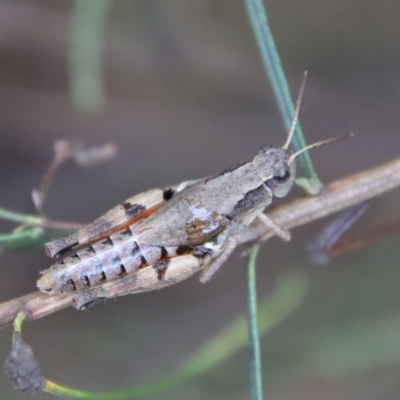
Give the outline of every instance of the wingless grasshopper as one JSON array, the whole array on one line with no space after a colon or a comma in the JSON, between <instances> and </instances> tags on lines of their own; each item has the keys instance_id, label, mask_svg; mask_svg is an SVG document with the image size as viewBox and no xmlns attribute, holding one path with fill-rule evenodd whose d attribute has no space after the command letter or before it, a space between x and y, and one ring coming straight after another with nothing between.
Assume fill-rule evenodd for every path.
<instances>
[{"instance_id":1,"label":"wingless grasshopper","mask_svg":"<svg viewBox=\"0 0 400 400\"><path fill-rule=\"evenodd\" d=\"M235 167L228 169L217 175L194 181L190 181L163 189L153 189L130 198L71 236L54 240L46 244L46 253L52 258L64 257L44 272L36 285L41 291L51 294L75 292L74 301L76 308L83 309L96 300L153 290L180 282L202 269L201 282L207 282L234 250L241 236L256 217L285 240L290 240L290 234L263 213L274 197L286 197L294 182L296 171L295 159L301 153L310 148L336 140L336 138L313 144L293 154L289 148L297 120L304 84L304 80L298 98L292 125L286 142L281 148L268 145L261 148L254 158Z\"/></svg>"}]
</instances>

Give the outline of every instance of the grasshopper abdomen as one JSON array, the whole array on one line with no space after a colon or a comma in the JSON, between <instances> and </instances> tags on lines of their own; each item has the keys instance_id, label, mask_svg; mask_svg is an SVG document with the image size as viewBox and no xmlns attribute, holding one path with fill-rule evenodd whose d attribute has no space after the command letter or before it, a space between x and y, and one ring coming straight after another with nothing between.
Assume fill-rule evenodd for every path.
<instances>
[{"instance_id":1,"label":"grasshopper abdomen","mask_svg":"<svg viewBox=\"0 0 400 400\"><path fill-rule=\"evenodd\" d=\"M43 275L38 282L38 287L43 291L51 293L59 293L85 290L119 278L137 271L158 261L176 256L177 252L177 247L148 246L140 244L136 237L132 232L133 225L124 230L111 235L75 252L74 254L67 256L62 260L56 263L43 273Z\"/></svg>"}]
</instances>

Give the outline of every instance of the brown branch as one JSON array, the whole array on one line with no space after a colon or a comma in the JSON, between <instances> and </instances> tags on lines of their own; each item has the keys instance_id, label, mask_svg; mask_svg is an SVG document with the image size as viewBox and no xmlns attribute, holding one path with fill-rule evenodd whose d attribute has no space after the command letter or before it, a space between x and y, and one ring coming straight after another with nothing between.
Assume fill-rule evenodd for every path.
<instances>
[{"instance_id":1,"label":"brown branch","mask_svg":"<svg viewBox=\"0 0 400 400\"><path fill-rule=\"evenodd\" d=\"M311 197L305 197L294 201L270 211L267 215L282 227L289 229L303 225L374 197L400 186L400 158L386 164L334 182L329 185L318 195ZM39 291L31 294L0 304L0 328L9 325L20 310L25 312L27 321L37 319L72 305L73 294L63 295L48 295ZM248 244L262 240L266 240L273 236L273 232L268 230L263 223L256 221L250 227L247 233L242 237L241 244Z\"/></svg>"}]
</instances>

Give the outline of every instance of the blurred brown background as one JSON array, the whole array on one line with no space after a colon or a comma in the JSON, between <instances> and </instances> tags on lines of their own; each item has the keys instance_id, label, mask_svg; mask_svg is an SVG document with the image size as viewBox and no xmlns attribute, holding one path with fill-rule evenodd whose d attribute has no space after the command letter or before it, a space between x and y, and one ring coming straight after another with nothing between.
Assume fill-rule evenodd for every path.
<instances>
[{"instance_id":1,"label":"blurred brown background","mask_svg":"<svg viewBox=\"0 0 400 400\"><path fill-rule=\"evenodd\" d=\"M253 155L263 143L283 144L285 133L257 49L242 0L171 0L115 1L110 4L103 39L103 71L106 102L99 112L86 112L73 105L69 93L69 49L73 1L2 1L0 8L0 207L22 212L33 212L29 192L38 185L52 155L53 142L60 138L79 139L92 146L113 140L119 147L119 157L96 168L83 170L69 162L60 172L50 194L46 212L53 218L83 222L92 220L122 200L145 189L212 174ZM290 245L275 238L263 246L258 263L259 298L267 296L279 276L294 268L310 277L309 294L299 310L262 340L265 398L278 400L400 399L400 339L388 348L386 338L400 338L400 332L381 325L379 317L397 314L399 303L399 236L390 237L362 251L335 259L327 269L310 265L305 248L327 221L323 221L294 231ZM313 151L312 158L322 180L327 182L400 156L400 3L365 0L287 1L265 1L274 35L295 96L305 69L310 71L300 117L308 143L351 131L356 133L355 138ZM196 277L164 290L109 301L84 313L70 309L25 325L24 336L33 347L47 377L59 383L92 390L104 390L148 382L176 366L246 308L245 285L245 260L236 253L208 285L200 285ZM209 374L166 393L153 396L149 399L249 399L247 354L245 350ZM52 264L40 249L29 252L1 251L0 301L34 291L38 272ZM347 346L331 347L319 369L313 365L313 335L323 329L327 337L340 338L341 329L358 320L370 322L376 331L373 342L363 338L363 329L353 329ZM374 201L371 209L353 231L364 231L399 215L398 190ZM0 373L0 398L10 400L28 398L14 391L6 378ZM0 331L0 360L6 359L11 341L11 330ZM352 345L359 339L366 341L366 353L356 351ZM0 221L1 232L9 232L14 225ZM361 361L362 368L349 368L348 360ZM291 196L301 195L300 189L294 189ZM374 361L362 364L363 357ZM50 398L45 393L36 399Z\"/></svg>"}]
</instances>

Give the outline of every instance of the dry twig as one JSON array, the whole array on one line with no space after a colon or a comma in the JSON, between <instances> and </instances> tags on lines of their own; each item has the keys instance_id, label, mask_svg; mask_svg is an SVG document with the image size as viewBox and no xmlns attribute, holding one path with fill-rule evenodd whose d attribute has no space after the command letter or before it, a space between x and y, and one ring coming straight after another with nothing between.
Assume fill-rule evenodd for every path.
<instances>
[{"instance_id":1,"label":"dry twig","mask_svg":"<svg viewBox=\"0 0 400 400\"><path fill-rule=\"evenodd\" d=\"M380 195L388 191L400 186L400 158L380 166L342 179L329 184L319 195L299 199L277 208L269 212L268 216L284 228L289 229L300 226ZM73 294L61 295L50 295L39 292L35 292L0 304L0 328L12 323L17 313L21 310L25 312L27 320L34 320L50 314L72 305ZM266 228L264 224L255 222L250 227L246 235L242 237L241 244L249 244L253 242L267 240L275 234Z\"/></svg>"}]
</instances>

